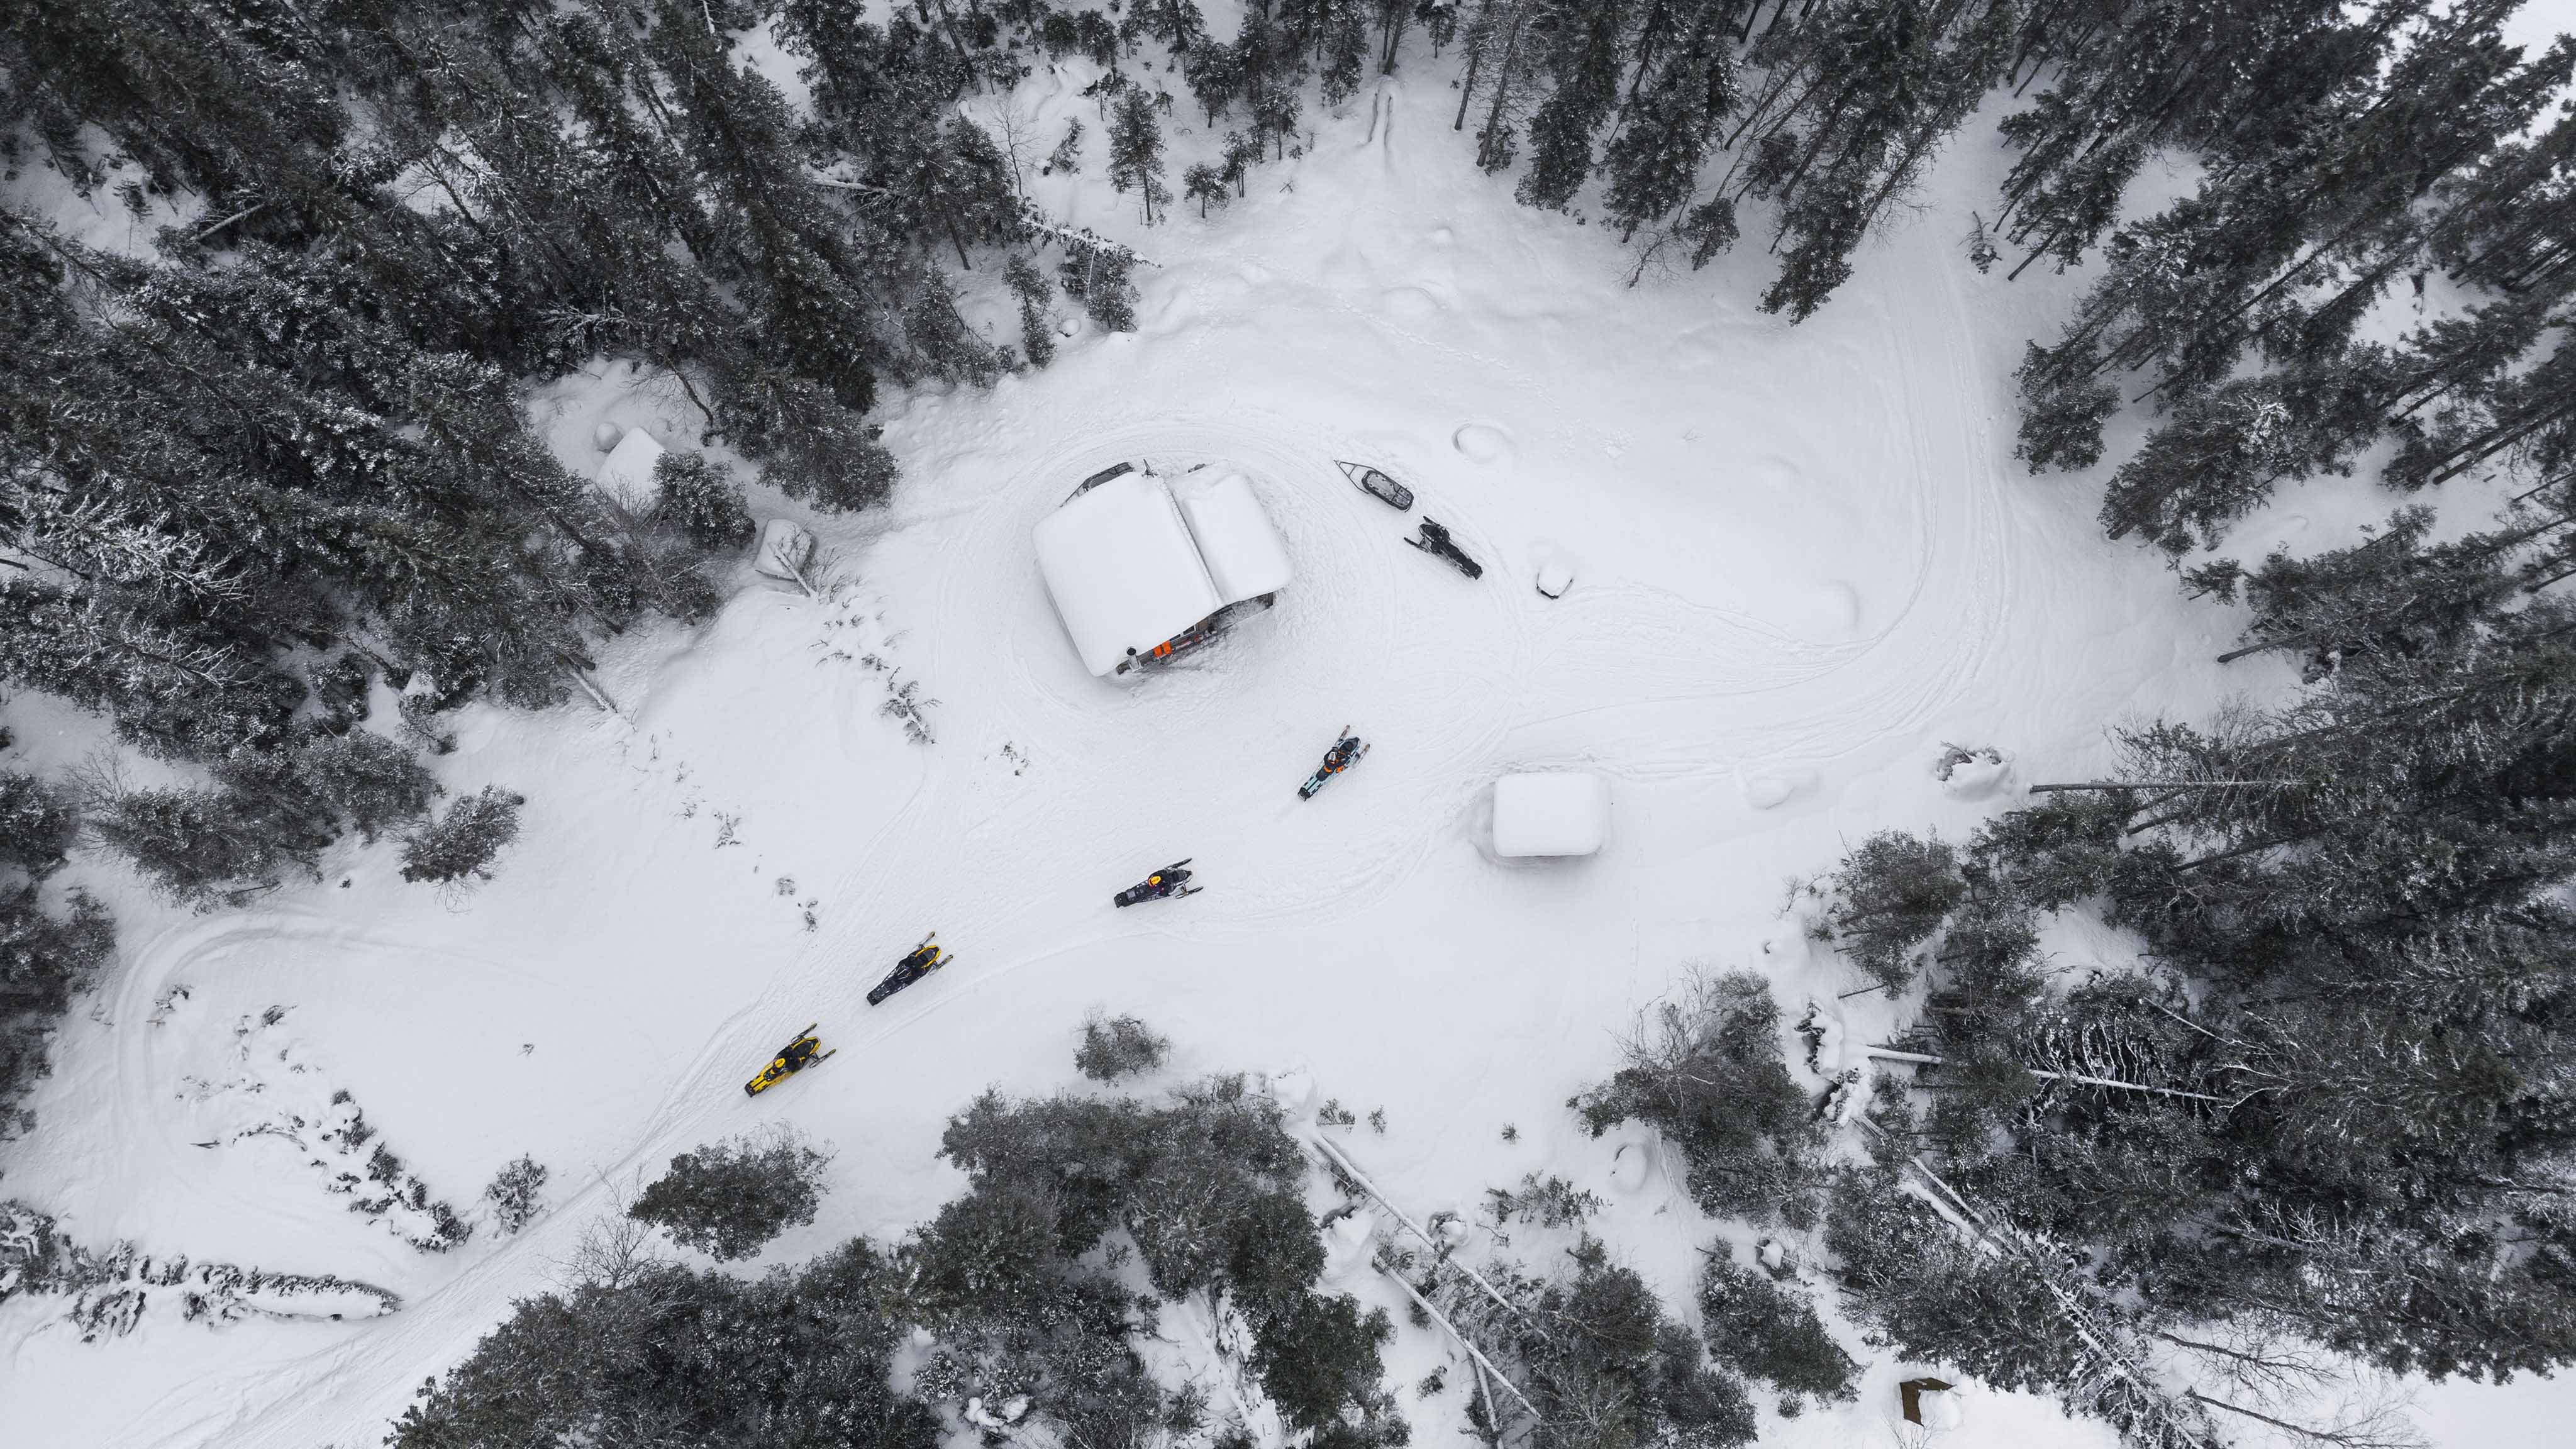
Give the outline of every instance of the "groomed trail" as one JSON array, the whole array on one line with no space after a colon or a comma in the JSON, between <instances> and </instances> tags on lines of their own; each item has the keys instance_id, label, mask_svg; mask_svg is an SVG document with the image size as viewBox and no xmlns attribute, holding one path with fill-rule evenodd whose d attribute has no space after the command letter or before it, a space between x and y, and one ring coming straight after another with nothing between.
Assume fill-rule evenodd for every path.
<instances>
[{"instance_id":1,"label":"groomed trail","mask_svg":"<svg viewBox=\"0 0 2576 1449\"><path fill-rule=\"evenodd\" d=\"M1424 1211L1540 1169L1598 1178L1616 1145L1583 1140L1560 1104L1610 1064L1613 1034L1690 963L1769 969L1788 1005L1851 985L1779 919L1784 882L1878 827L1966 829L1995 803L1946 794L1932 772L1944 742L1996 746L2065 774L2099 763L2102 727L2143 709L2200 710L2218 697L2223 615L2181 602L2162 568L2095 535L2083 483L2033 483L2009 460L2009 372L2049 293L1976 276L1949 240L1991 179L1981 141L1819 317L1793 330L1749 310L1767 263L1754 243L1713 269L1624 288L1624 255L1597 229L1523 212L1464 160L1432 81L1362 95L1223 217L1144 230L1102 186L1058 180L1045 205L1154 254L1136 335L1079 337L1052 366L979 394L914 397L886 429L908 479L888 514L822 519L824 597L752 581L704 631L622 642L600 673L624 714L468 712L449 787L504 783L530 795L528 832L493 882L453 899L400 884L383 848L247 912L176 920L135 900L120 974L64 1036L8 1185L82 1236L382 1282L406 1301L387 1319L205 1329L156 1319L132 1338L83 1346L25 1301L0 1309L0 1398L30 1444L360 1446L524 1296L552 1286L589 1225L679 1150L778 1121L838 1150L823 1220L774 1244L765 1263L924 1220L958 1181L934 1156L940 1124L982 1090L1060 1087L1086 1007L1137 1012L1181 1045L1176 1071L1309 1067L1323 1090L1392 1124L1364 1147L1376 1177ZM1127 459L1249 473L1300 570L1275 611L1132 687L1084 675L1037 580L1028 533L1090 471ZM521 1151L553 1167L546 1214L521 1235L425 1256L349 1213L270 1137L197 1145L293 1075L350 1091L410 1168L461 1209ZM1481 792L1504 769L1580 765L1613 781L1612 844L1590 861L1501 867L1475 847ZM601 417L693 437L663 392L607 366L540 400L558 446L576 468ZM1680 1302L1705 1226L1669 1186L1614 1206L1602 1230ZM2001 1394L1952 1444L2104 1441ZM738 1088L799 1023L817 1018L835 1059L751 1101ZM285 1056L237 1061L236 1091L195 1099L185 1083L270 1005ZM1877 1400L1767 1428L1773 1443L1893 1443ZM955 963L873 1010L864 993L934 927ZM1203 894L1117 912L1110 893L1187 854ZM1293 790L1345 719L1375 748L1309 803ZM1397 542L1427 512L1488 567L1476 584ZM1359 493L1334 460L1376 463L1420 495L1410 519ZM895 681L916 681L936 743L916 745L879 708ZM1037 102L1042 127L1090 112L1074 76ZM1409 1406L1421 1443L1444 1443L1455 1401ZM1576 561L1561 601L1531 587L1540 556ZM1393 1367L1418 1376L1441 1347L1408 1329Z\"/></svg>"}]
</instances>

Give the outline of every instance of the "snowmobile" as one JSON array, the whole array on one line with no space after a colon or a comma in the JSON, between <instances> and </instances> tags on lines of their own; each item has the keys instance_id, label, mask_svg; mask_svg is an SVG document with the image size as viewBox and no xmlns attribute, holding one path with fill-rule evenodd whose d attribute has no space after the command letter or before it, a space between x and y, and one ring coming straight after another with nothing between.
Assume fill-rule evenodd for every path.
<instances>
[{"instance_id":1,"label":"snowmobile","mask_svg":"<svg viewBox=\"0 0 2576 1449\"><path fill-rule=\"evenodd\" d=\"M819 1023L810 1023L785 1047L781 1048L768 1065L743 1086L746 1095L756 1095L806 1067L817 1063L837 1054L837 1049L821 1052L819 1039L814 1033Z\"/></svg>"},{"instance_id":2,"label":"snowmobile","mask_svg":"<svg viewBox=\"0 0 2576 1449\"><path fill-rule=\"evenodd\" d=\"M1419 526L1421 535L1420 539L1408 538L1403 541L1450 564L1472 580L1481 578L1482 567L1458 546L1448 529L1426 516Z\"/></svg>"},{"instance_id":3,"label":"snowmobile","mask_svg":"<svg viewBox=\"0 0 2576 1449\"><path fill-rule=\"evenodd\" d=\"M1310 800L1331 777L1344 771L1366 754L1370 746L1351 733L1346 724L1335 745L1328 749L1320 766L1299 788L1298 795L1301 800Z\"/></svg>"},{"instance_id":4,"label":"snowmobile","mask_svg":"<svg viewBox=\"0 0 2576 1449\"><path fill-rule=\"evenodd\" d=\"M1143 881L1117 893L1113 898L1115 906L1122 908L1150 900L1175 899L1198 893L1202 888L1186 885L1193 873L1185 869L1190 859L1186 858L1151 874Z\"/></svg>"},{"instance_id":5,"label":"snowmobile","mask_svg":"<svg viewBox=\"0 0 2576 1449\"><path fill-rule=\"evenodd\" d=\"M867 999L871 1007L878 1004L947 964L951 958L935 943L935 930L896 966L868 995Z\"/></svg>"},{"instance_id":6,"label":"snowmobile","mask_svg":"<svg viewBox=\"0 0 2576 1449\"><path fill-rule=\"evenodd\" d=\"M1409 511L1414 503L1414 493L1378 469L1368 465L1338 460L1337 465L1356 486L1369 495L1401 511Z\"/></svg>"}]
</instances>

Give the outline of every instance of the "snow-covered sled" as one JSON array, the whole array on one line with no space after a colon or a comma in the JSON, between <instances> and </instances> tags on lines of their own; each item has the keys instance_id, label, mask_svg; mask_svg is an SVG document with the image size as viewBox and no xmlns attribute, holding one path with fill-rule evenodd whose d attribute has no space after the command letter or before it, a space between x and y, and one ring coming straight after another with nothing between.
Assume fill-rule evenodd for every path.
<instances>
[{"instance_id":1,"label":"snow-covered sled","mask_svg":"<svg viewBox=\"0 0 2576 1449\"><path fill-rule=\"evenodd\" d=\"M1337 460L1337 465L1360 490L1400 511L1411 510L1415 500L1412 491L1379 469L1364 464Z\"/></svg>"}]
</instances>

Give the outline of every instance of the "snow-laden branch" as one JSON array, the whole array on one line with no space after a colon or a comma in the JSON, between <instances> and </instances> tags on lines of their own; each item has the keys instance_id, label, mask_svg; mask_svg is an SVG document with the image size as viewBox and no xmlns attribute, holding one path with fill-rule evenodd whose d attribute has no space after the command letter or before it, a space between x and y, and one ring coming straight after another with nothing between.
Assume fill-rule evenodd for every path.
<instances>
[{"instance_id":1,"label":"snow-laden branch","mask_svg":"<svg viewBox=\"0 0 2576 1449\"><path fill-rule=\"evenodd\" d=\"M2174 1098L2228 1104L2230 1099L2172 1088L2161 1087L2083 1074L2023 1067L2023 1070L2036 1077L2085 1085L2153 1094ZM1864 1049L1870 1058L1926 1065L1949 1065L1948 1059L1940 1056L1873 1046Z\"/></svg>"},{"instance_id":2,"label":"snow-laden branch","mask_svg":"<svg viewBox=\"0 0 2576 1449\"><path fill-rule=\"evenodd\" d=\"M1070 226L1056 221L1034 203L1024 198L1020 201L1020 222L1025 229L1041 237L1054 240L1073 251L1108 255L1149 266L1160 265L1131 248L1085 228Z\"/></svg>"}]
</instances>

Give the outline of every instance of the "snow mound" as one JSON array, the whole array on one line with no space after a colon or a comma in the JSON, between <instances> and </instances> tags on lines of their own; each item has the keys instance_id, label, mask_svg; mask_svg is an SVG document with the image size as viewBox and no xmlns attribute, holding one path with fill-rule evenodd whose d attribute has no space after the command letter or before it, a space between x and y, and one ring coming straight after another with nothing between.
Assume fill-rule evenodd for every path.
<instances>
[{"instance_id":1,"label":"snow mound","mask_svg":"<svg viewBox=\"0 0 2576 1449\"><path fill-rule=\"evenodd\" d=\"M772 518L763 522L754 551L753 564L755 571L767 577L793 582L804 582L804 570L814 553L815 539L811 532L789 518Z\"/></svg>"},{"instance_id":2,"label":"snow mound","mask_svg":"<svg viewBox=\"0 0 2576 1449\"><path fill-rule=\"evenodd\" d=\"M2003 752L1991 747L1968 748L1945 744L1943 755L1934 772L1947 796L1964 800L1978 800L1990 798L2002 791L2012 776L2012 761Z\"/></svg>"},{"instance_id":3,"label":"snow mound","mask_svg":"<svg viewBox=\"0 0 2576 1449\"><path fill-rule=\"evenodd\" d=\"M593 444L600 453L608 453L614 450L623 437L625 430L618 424L612 421L602 421L593 429Z\"/></svg>"},{"instance_id":4,"label":"snow mound","mask_svg":"<svg viewBox=\"0 0 2576 1449\"><path fill-rule=\"evenodd\" d=\"M1506 857L1584 857L1596 853L1605 842L1608 820L1608 783L1599 776L1580 772L1506 774L1494 785L1493 828L1495 854Z\"/></svg>"},{"instance_id":5,"label":"snow mound","mask_svg":"<svg viewBox=\"0 0 2576 1449\"><path fill-rule=\"evenodd\" d=\"M654 468L666 449L644 428L628 428L599 467L598 483L603 493L633 514L649 513L659 495Z\"/></svg>"},{"instance_id":6,"label":"snow mound","mask_svg":"<svg viewBox=\"0 0 2576 1449\"><path fill-rule=\"evenodd\" d=\"M1510 436L1499 428L1484 424L1467 424L1458 428L1453 435L1453 445L1460 454L1475 462L1486 463L1501 461L1511 454Z\"/></svg>"},{"instance_id":7,"label":"snow mound","mask_svg":"<svg viewBox=\"0 0 2576 1449\"><path fill-rule=\"evenodd\" d=\"M1777 807L1795 796L1798 790L1798 780L1782 776L1766 774L1745 779L1741 784L1742 794L1748 805L1758 810L1769 810Z\"/></svg>"},{"instance_id":8,"label":"snow mound","mask_svg":"<svg viewBox=\"0 0 2576 1449\"><path fill-rule=\"evenodd\" d=\"M1540 594L1551 599L1561 598L1572 584L1578 562L1571 552L1552 542L1542 541L1533 545L1532 557L1535 573L1535 587Z\"/></svg>"},{"instance_id":9,"label":"snow mound","mask_svg":"<svg viewBox=\"0 0 2576 1449\"><path fill-rule=\"evenodd\" d=\"M1632 1198L1645 1189L1651 1173L1650 1148L1645 1141L1632 1139L1622 1144L1615 1152L1609 1176L1609 1187L1614 1195L1621 1198Z\"/></svg>"}]
</instances>

